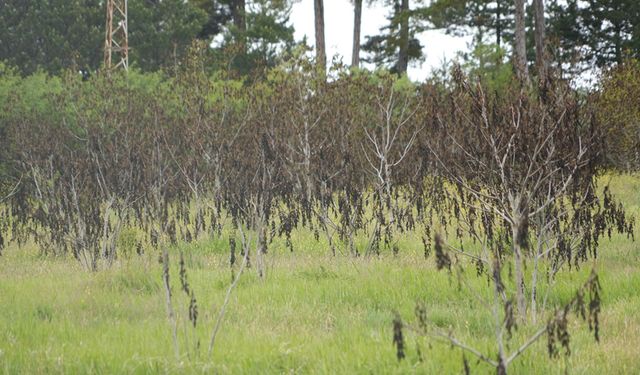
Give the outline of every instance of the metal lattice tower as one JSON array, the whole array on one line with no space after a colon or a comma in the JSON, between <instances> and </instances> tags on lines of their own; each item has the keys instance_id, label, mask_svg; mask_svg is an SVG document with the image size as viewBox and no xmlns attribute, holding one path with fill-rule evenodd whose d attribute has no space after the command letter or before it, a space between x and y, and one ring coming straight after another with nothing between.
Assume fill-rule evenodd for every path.
<instances>
[{"instance_id":1,"label":"metal lattice tower","mask_svg":"<svg viewBox=\"0 0 640 375\"><path fill-rule=\"evenodd\" d=\"M107 0L106 5L106 31L105 36L104 59L105 68L108 70L116 69L121 67L128 71L129 62L128 53L129 53L128 36L128 17L127 12L128 4L128 0Z\"/></svg>"}]
</instances>

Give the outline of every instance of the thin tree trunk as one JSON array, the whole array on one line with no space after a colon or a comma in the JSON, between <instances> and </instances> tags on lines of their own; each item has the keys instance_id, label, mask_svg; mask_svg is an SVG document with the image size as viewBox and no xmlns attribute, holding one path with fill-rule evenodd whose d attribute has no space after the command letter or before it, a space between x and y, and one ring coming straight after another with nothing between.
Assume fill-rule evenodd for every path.
<instances>
[{"instance_id":1,"label":"thin tree trunk","mask_svg":"<svg viewBox=\"0 0 640 375\"><path fill-rule=\"evenodd\" d=\"M614 45L616 62L619 66L623 63L622 50L622 45L621 47L622 41L622 33L621 28L622 28L620 24L615 24L614 29L615 30Z\"/></svg>"},{"instance_id":2,"label":"thin tree trunk","mask_svg":"<svg viewBox=\"0 0 640 375\"><path fill-rule=\"evenodd\" d=\"M247 265L250 248L251 239L247 238L241 226L239 227L242 237L242 246L244 250L244 256L238 272L232 283L228 288L224 300L217 317L215 325L213 329L209 345L208 354L210 357L214 349L217 335L220 329L221 325L226 313L227 307L229 305L231 293L237 285L244 270Z\"/></svg>"},{"instance_id":3,"label":"thin tree trunk","mask_svg":"<svg viewBox=\"0 0 640 375\"><path fill-rule=\"evenodd\" d=\"M409 56L408 57L409 41L409 0L401 0L401 5L399 13L400 21L400 33L399 54L397 66L397 73L400 75L404 74L407 72Z\"/></svg>"},{"instance_id":4,"label":"thin tree trunk","mask_svg":"<svg viewBox=\"0 0 640 375\"><path fill-rule=\"evenodd\" d=\"M511 214L512 246L514 261L516 296L516 303L520 320L524 322L526 318L526 306L524 267L524 256L522 246L525 227L525 222L527 219L526 209L523 209L522 198L519 194L514 196L510 197Z\"/></svg>"},{"instance_id":5,"label":"thin tree trunk","mask_svg":"<svg viewBox=\"0 0 640 375\"><path fill-rule=\"evenodd\" d=\"M500 263L497 259L491 263L490 270L492 276L494 293L493 295L492 314L494 321L494 332L496 341L498 348L498 360L496 368L498 374L506 374L506 359L503 335L503 319L499 312L499 308L504 300L503 294L505 293L501 277ZM489 260L489 256L486 244L483 244L482 258Z\"/></svg>"},{"instance_id":6,"label":"thin tree trunk","mask_svg":"<svg viewBox=\"0 0 640 375\"><path fill-rule=\"evenodd\" d=\"M238 41L242 54L246 54L246 19L245 15L246 9L246 0L233 0L231 9L233 22L236 29L239 34L239 39Z\"/></svg>"},{"instance_id":7,"label":"thin tree trunk","mask_svg":"<svg viewBox=\"0 0 640 375\"><path fill-rule=\"evenodd\" d=\"M537 285L538 281L538 275L540 266L539 263L541 258L543 257L544 247L547 242L546 231L545 212L544 212L536 216L536 225L540 230L537 236L536 243L536 251L534 256L534 260L531 281L531 303L530 307L531 315L531 320L535 325L537 322L538 311L537 307L538 289Z\"/></svg>"},{"instance_id":8,"label":"thin tree trunk","mask_svg":"<svg viewBox=\"0 0 640 375\"><path fill-rule=\"evenodd\" d=\"M525 14L525 0L515 0L515 34L514 57L514 62L517 78L523 83L527 83L529 79L527 66L526 51Z\"/></svg>"},{"instance_id":9,"label":"thin tree trunk","mask_svg":"<svg viewBox=\"0 0 640 375\"><path fill-rule=\"evenodd\" d=\"M323 74L326 73L326 56L324 24L324 9L323 0L314 0L315 28L316 59L319 68Z\"/></svg>"},{"instance_id":10,"label":"thin tree trunk","mask_svg":"<svg viewBox=\"0 0 640 375\"><path fill-rule=\"evenodd\" d=\"M355 68L359 67L360 57L359 59L360 49L361 20L362 14L362 0L355 0L354 5L354 26L353 41L352 56L352 60L351 67Z\"/></svg>"},{"instance_id":11,"label":"thin tree trunk","mask_svg":"<svg viewBox=\"0 0 640 375\"><path fill-rule=\"evenodd\" d=\"M543 86L547 80L547 65L545 49L546 49L545 23L544 6L544 0L534 0L533 4L535 11L535 36L536 58L536 65L539 81Z\"/></svg>"},{"instance_id":12,"label":"thin tree trunk","mask_svg":"<svg viewBox=\"0 0 640 375\"><path fill-rule=\"evenodd\" d=\"M501 46L502 32L502 13L501 0L497 0L496 3L497 8L496 9L496 43L499 50Z\"/></svg>"},{"instance_id":13,"label":"thin tree trunk","mask_svg":"<svg viewBox=\"0 0 640 375\"><path fill-rule=\"evenodd\" d=\"M265 222L264 218L262 214L260 214L260 218L258 219L259 225L258 223L257 235L258 239L256 249L256 261L258 274L261 279L265 279L266 275L266 266L264 257L266 253L266 243L267 245Z\"/></svg>"},{"instance_id":14,"label":"thin tree trunk","mask_svg":"<svg viewBox=\"0 0 640 375\"><path fill-rule=\"evenodd\" d=\"M524 322L526 318L526 305L525 294L523 258L522 249L519 243L518 238L519 225L515 224L512 228L512 235L514 260L516 291L516 302L520 319L520 320Z\"/></svg>"}]
</instances>

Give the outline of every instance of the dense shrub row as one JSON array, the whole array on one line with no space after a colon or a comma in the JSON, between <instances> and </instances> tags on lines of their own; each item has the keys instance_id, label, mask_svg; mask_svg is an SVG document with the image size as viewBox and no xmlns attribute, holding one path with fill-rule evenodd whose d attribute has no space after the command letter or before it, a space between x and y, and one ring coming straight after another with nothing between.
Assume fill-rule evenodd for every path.
<instances>
[{"instance_id":1,"label":"dense shrub row","mask_svg":"<svg viewBox=\"0 0 640 375\"><path fill-rule=\"evenodd\" d=\"M147 233L147 242L155 246L161 241L191 240L206 231L220 232L222 219L229 216L235 225L258 233L256 257L266 252L270 238L281 235L289 238L294 227L305 226L327 239L333 252L344 251L356 255L398 250L396 235L409 229L421 235L428 253L435 221L442 227L464 215L471 215L471 225L489 236L500 235L509 244L514 236L535 236L534 214L567 212L565 220L553 227L559 233L580 222L591 222L591 231L581 230L580 257L593 250L599 234L616 221L619 230L627 230L627 223L610 212L604 215L593 187L601 154L599 117L571 89L557 82L540 97L513 84L500 92L486 92L486 85L470 83L458 69L450 82L415 84L386 73L350 72L336 69L327 83L304 58L294 59L268 73L267 79L249 84L207 75L197 58L192 57L173 78L156 74L100 75L86 82L72 75L60 78L37 74L21 79L3 67L0 89L4 190L13 192L4 223L18 242L32 235L46 253L70 253L94 270L101 258L111 262L117 255L116 243L123 226L138 226ZM366 247L357 247L354 237L364 233L368 239Z\"/></svg>"}]
</instances>

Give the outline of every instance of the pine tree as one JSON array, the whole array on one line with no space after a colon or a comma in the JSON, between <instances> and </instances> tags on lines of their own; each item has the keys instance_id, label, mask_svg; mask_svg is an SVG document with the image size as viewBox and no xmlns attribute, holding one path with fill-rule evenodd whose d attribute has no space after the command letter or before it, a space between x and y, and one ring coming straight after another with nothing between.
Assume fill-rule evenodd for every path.
<instances>
[{"instance_id":1,"label":"pine tree","mask_svg":"<svg viewBox=\"0 0 640 375\"><path fill-rule=\"evenodd\" d=\"M423 12L423 8L411 8L409 0L394 0L387 3L394 8L387 18L388 24L380 29L380 34L373 36L368 36L362 48L368 55L362 60L374 64L377 66L383 66L400 75L406 73L409 64L413 61L420 61L423 57L422 46L416 35L423 30L423 25L420 24L421 19L415 16Z\"/></svg>"},{"instance_id":2,"label":"pine tree","mask_svg":"<svg viewBox=\"0 0 640 375\"><path fill-rule=\"evenodd\" d=\"M353 36L352 57L352 61L351 66L355 68L359 67L360 63L360 46L361 32L362 12L363 0L354 0L354 31Z\"/></svg>"},{"instance_id":3,"label":"pine tree","mask_svg":"<svg viewBox=\"0 0 640 375\"><path fill-rule=\"evenodd\" d=\"M474 44L494 43L497 47L501 47L504 42L513 40L514 16L514 0L435 0L425 8L421 16L437 29L443 29L449 34L457 36L474 35Z\"/></svg>"},{"instance_id":4,"label":"pine tree","mask_svg":"<svg viewBox=\"0 0 640 375\"><path fill-rule=\"evenodd\" d=\"M640 3L636 0L568 0L564 2L554 2L549 5L549 38L555 48L558 59L567 62L572 74L578 74L593 67L603 67L621 63L628 57L640 58Z\"/></svg>"}]
</instances>

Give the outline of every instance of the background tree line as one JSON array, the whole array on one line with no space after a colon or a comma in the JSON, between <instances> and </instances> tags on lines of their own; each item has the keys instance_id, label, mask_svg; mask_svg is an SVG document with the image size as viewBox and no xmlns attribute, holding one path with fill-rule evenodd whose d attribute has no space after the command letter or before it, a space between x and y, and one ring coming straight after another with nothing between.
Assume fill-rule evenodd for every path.
<instances>
[{"instance_id":1,"label":"background tree line","mask_svg":"<svg viewBox=\"0 0 640 375\"><path fill-rule=\"evenodd\" d=\"M388 22L378 33L361 42L361 23L370 2L357 0L353 3L354 21L352 66L360 66L360 60L403 74L412 61L419 62L430 47L421 45L418 36L422 31L441 28L454 35L473 35L472 50L482 50L485 45L493 46L498 56L493 58L494 64L500 64L505 51L513 50L513 61L522 69L529 62L539 68L551 64L566 74L579 74L593 66L606 67L640 55L640 5L634 0L545 1L503 0L386 0L382 3L389 9ZM207 51L213 56L234 56L232 67L242 75L276 64L279 54L290 50L295 43L289 20L292 1L236 0L133 0L129 2L131 58L134 66L146 72L175 67L193 40L216 41L215 47ZM104 27L103 0L45 1L25 1L10 0L4 2L0 18L0 59L15 67L24 75L40 69L56 75L66 69L96 71L101 65ZM323 0L314 0L315 38L317 62L325 68L327 60L324 37L325 18ZM213 59L209 70L228 69L228 59Z\"/></svg>"},{"instance_id":2,"label":"background tree line","mask_svg":"<svg viewBox=\"0 0 640 375\"><path fill-rule=\"evenodd\" d=\"M249 2L234 0L206 1L198 0L129 0L129 34L131 49L130 57L135 67L144 71L155 71L162 68L171 69L185 56L185 52L193 40L202 40L211 43L215 37L221 40L217 47L211 50L211 54L235 54L240 56L234 65L244 74L252 68L272 64L276 53L289 48L293 43L293 29L288 25L289 5L286 1L271 1L257 0ZM96 71L102 62L104 38L104 0L46 1L9 1L3 2L0 23L3 30L0 36L0 59L17 68L24 74L30 74L40 69L56 75L66 69ZM241 54L239 50L229 51L231 44L245 44Z\"/></svg>"}]
</instances>

